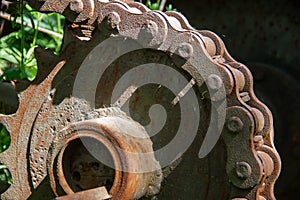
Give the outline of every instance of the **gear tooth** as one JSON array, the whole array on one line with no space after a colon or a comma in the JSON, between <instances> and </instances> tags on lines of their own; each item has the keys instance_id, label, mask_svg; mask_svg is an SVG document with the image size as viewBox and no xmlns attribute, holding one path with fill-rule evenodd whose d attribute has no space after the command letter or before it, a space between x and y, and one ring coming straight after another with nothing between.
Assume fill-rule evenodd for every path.
<instances>
[{"instance_id":1,"label":"gear tooth","mask_svg":"<svg viewBox=\"0 0 300 200\"><path fill-rule=\"evenodd\" d=\"M12 183L10 186L4 193L0 194L0 199L5 200L21 200L28 199L28 198L31 193L30 191L26 191L25 192L26 188L19 185L18 178L18 172L17 174L16 170L11 170L11 167L8 167L9 170L11 174L12 178ZM9 165L8 162L7 164Z\"/></svg>"},{"instance_id":2,"label":"gear tooth","mask_svg":"<svg viewBox=\"0 0 300 200\"><path fill-rule=\"evenodd\" d=\"M27 199L29 197L23 196L30 194L30 191L24 191L28 189L25 187L20 186L19 181L19 174L18 174L16 166L15 167L14 162L11 161L14 154L15 147L10 146L6 151L0 154L0 162L7 167L12 177L12 184L4 193L0 194L0 199L7 200L12 200L10 199L19 200Z\"/></svg>"},{"instance_id":3,"label":"gear tooth","mask_svg":"<svg viewBox=\"0 0 300 200\"><path fill-rule=\"evenodd\" d=\"M0 124L4 126L6 129L8 133L10 138L10 142L9 146L5 151L1 152L0 153L0 162L2 162L3 158L7 157L4 155L8 154L9 151L11 151L12 147L16 140L15 136L14 138L12 132L14 126L13 125L13 117L9 115L4 115L0 114ZM10 157L8 156L7 156L8 158ZM11 161L11 158L10 159Z\"/></svg>"},{"instance_id":4,"label":"gear tooth","mask_svg":"<svg viewBox=\"0 0 300 200\"><path fill-rule=\"evenodd\" d=\"M12 157L14 157L14 154L15 150L14 146L10 145L8 149L1 153L0 154L0 162L7 167L12 175L13 175L13 172L16 171L16 167L12 161ZM14 177L16 177L15 175Z\"/></svg>"},{"instance_id":5,"label":"gear tooth","mask_svg":"<svg viewBox=\"0 0 300 200\"><path fill-rule=\"evenodd\" d=\"M12 184L5 192L0 195L0 199L8 199L6 200L15 199L26 199L21 196L20 193L23 193L22 192L18 190L22 190L21 187L17 187L19 180L18 182L18 177L16 161L18 158L16 155L17 134L14 134L14 127L15 115L0 115L0 123L4 125L8 132L10 136L11 140L9 147L5 151L0 153L0 163L6 166L10 173L12 177Z\"/></svg>"},{"instance_id":6,"label":"gear tooth","mask_svg":"<svg viewBox=\"0 0 300 200\"><path fill-rule=\"evenodd\" d=\"M5 124L6 124L8 116L7 118L7 115L1 114L0 114L0 123Z\"/></svg>"},{"instance_id":7,"label":"gear tooth","mask_svg":"<svg viewBox=\"0 0 300 200\"><path fill-rule=\"evenodd\" d=\"M10 173L12 177L12 181L13 183L9 187L4 193L0 194L0 199L6 200L11 199L12 199L11 197L13 196L17 198L18 198L17 191L15 191L14 186L13 187L15 181L14 180L16 176L16 173L12 173L15 171L13 168L10 156L9 157L10 153L8 153L12 150L11 145L7 150L1 153L0 154L0 163L6 166Z\"/></svg>"},{"instance_id":8,"label":"gear tooth","mask_svg":"<svg viewBox=\"0 0 300 200\"><path fill-rule=\"evenodd\" d=\"M12 184L4 193L0 194L0 199L5 200L10 200L12 199L17 200L21 200L20 196L19 191L16 190L14 186L14 184ZM12 198L13 197L15 198Z\"/></svg>"},{"instance_id":9,"label":"gear tooth","mask_svg":"<svg viewBox=\"0 0 300 200\"><path fill-rule=\"evenodd\" d=\"M69 4L70 1L60 1L59 5L58 3L57 5L56 1L46 0L44 4L43 5L40 10L43 11L48 11L61 13L66 9Z\"/></svg>"},{"instance_id":10,"label":"gear tooth","mask_svg":"<svg viewBox=\"0 0 300 200\"><path fill-rule=\"evenodd\" d=\"M13 123L15 115L6 115L0 114L0 123L4 125L9 132L11 132L12 131Z\"/></svg>"}]
</instances>

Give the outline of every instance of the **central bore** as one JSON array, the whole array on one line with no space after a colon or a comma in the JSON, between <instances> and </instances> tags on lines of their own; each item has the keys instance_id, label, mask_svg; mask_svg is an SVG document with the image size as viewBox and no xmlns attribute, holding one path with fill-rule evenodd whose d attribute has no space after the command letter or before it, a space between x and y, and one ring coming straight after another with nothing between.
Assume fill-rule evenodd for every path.
<instances>
[{"instance_id":1,"label":"central bore","mask_svg":"<svg viewBox=\"0 0 300 200\"><path fill-rule=\"evenodd\" d=\"M62 160L63 166L63 172L66 180L71 189L75 192L84 190L91 189L98 187L105 186L108 191L112 188L115 176L115 169L109 167L101 162L100 159L95 158L94 154L99 158L104 159L106 163L111 163L110 167L113 166L113 160L112 156L106 147L100 142L93 138L89 137L80 137L80 138L70 141L67 146L64 152Z\"/></svg>"}]
</instances>

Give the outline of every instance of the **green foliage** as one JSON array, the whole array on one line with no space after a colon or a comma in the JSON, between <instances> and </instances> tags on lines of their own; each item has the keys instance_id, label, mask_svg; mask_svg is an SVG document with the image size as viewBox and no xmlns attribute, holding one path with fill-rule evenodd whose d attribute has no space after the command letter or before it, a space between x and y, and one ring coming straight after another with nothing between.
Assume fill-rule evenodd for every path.
<instances>
[{"instance_id":1,"label":"green foliage","mask_svg":"<svg viewBox=\"0 0 300 200\"><path fill-rule=\"evenodd\" d=\"M4 127L1 123L0 125L0 153L6 150L10 144L11 140L8 132L5 127L5 125Z\"/></svg>"},{"instance_id":2,"label":"green foliage","mask_svg":"<svg viewBox=\"0 0 300 200\"><path fill-rule=\"evenodd\" d=\"M40 46L44 48L52 49L55 53L59 52L62 41L61 37L56 36L40 32L39 28L62 34L63 32L62 24L64 19L61 15L53 13L45 14L35 11L26 3L22 1L16 1L11 7L12 23L12 27L16 30L0 39L0 68L3 72L3 74L0 78L0 82L2 79L9 81L13 79L27 79L31 81L35 78L37 71L37 64L34 55L34 49L36 46ZM21 20L21 24L16 24L17 20Z\"/></svg>"},{"instance_id":3,"label":"green foliage","mask_svg":"<svg viewBox=\"0 0 300 200\"><path fill-rule=\"evenodd\" d=\"M1 123L0 125L0 153L6 150L10 144L11 140L8 132L5 127ZM1 186L8 184L12 184L12 178L10 173L6 166L0 163L0 186ZM1 190L1 187L0 188Z\"/></svg>"},{"instance_id":4,"label":"green foliage","mask_svg":"<svg viewBox=\"0 0 300 200\"><path fill-rule=\"evenodd\" d=\"M173 8L172 4L168 4L170 5L166 6L166 10L169 11L177 11L177 9L175 8Z\"/></svg>"},{"instance_id":5,"label":"green foliage","mask_svg":"<svg viewBox=\"0 0 300 200\"><path fill-rule=\"evenodd\" d=\"M148 7L152 10L159 10L160 2L160 0L156 0L158 1L154 3L151 2L151 0L147 0L146 5Z\"/></svg>"},{"instance_id":6,"label":"green foliage","mask_svg":"<svg viewBox=\"0 0 300 200\"><path fill-rule=\"evenodd\" d=\"M151 0L147 0L146 5L148 7L152 10L159 10L161 2L162 1L158 0L154 3L151 2ZM173 8L172 4L168 4L170 5L167 5L165 9L168 11L175 11L177 10Z\"/></svg>"},{"instance_id":7,"label":"green foliage","mask_svg":"<svg viewBox=\"0 0 300 200\"><path fill-rule=\"evenodd\" d=\"M9 171L6 167L7 166L1 165L0 166L0 184L5 184L9 183L7 184L12 184L12 179L11 175Z\"/></svg>"}]
</instances>

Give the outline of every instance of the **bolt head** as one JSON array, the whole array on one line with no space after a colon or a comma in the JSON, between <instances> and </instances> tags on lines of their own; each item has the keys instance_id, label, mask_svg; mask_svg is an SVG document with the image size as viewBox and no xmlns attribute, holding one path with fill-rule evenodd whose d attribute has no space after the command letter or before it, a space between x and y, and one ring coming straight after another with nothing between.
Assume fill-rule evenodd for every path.
<instances>
[{"instance_id":1,"label":"bolt head","mask_svg":"<svg viewBox=\"0 0 300 200\"><path fill-rule=\"evenodd\" d=\"M149 20L146 24L145 23L141 29L138 38L139 36L139 40L148 43L150 45L157 45L161 43L160 39L159 38L159 28L157 24L153 21Z\"/></svg>"},{"instance_id":2,"label":"bolt head","mask_svg":"<svg viewBox=\"0 0 300 200\"><path fill-rule=\"evenodd\" d=\"M209 89L210 89L214 91L218 90L223 86L223 82L220 76L219 76L215 74L212 74L207 78L206 83Z\"/></svg>"},{"instance_id":3,"label":"bolt head","mask_svg":"<svg viewBox=\"0 0 300 200\"><path fill-rule=\"evenodd\" d=\"M109 28L113 29L117 29L119 24L120 24L121 20L119 14L115 12L112 12L108 14L107 19L107 23L109 27Z\"/></svg>"},{"instance_id":4,"label":"bolt head","mask_svg":"<svg viewBox=\"0 0 300 200\"><path fill-rule=\"evenodd\" d=\"M236 173L238 177L242 179L246 179L250 177L252 172L251 166L246 162L240 162L236 163Z\"/></svg>"},{"instance_id":5,"label":"bolt head","mask_svg":"<svg viewBox=\"0 0 300 200\"><path fill-rule=\"evenodd\" d=\"M78 13L82 12L83 10L83 2L80 0L74 0L70 2L70 9L75 12Z\"/></svg>"},{"instance_id":6,"label":"bolt head","mask_svg":"<svg viewBox=\"0 0 300 200\"><path fill-rule=\"evenodd\" d=\"M158 33L158 25L153 21L149 21L147 24L146 28L149 33L150 33L152 38L154 38Z\"/></svg>"},{"instance_id":7,"label":"bolt head","mask_svg":"<svg viewBox=\"0 0 300 200\"><path fill-rule=\"evenodd\" d=\"M235 133L240 131L242 130L244 125L240 118L236 117L232 117L228 119L227 125L228 129L232 132L236 132Z\"/></svg>"},{"instance_id":8,"label":"bolt head","mask_svg":"<svg viewBox=\"0 0 300 200\"><path fill-rule=\"evenodd\" d=\"M189 59L191 56L192 58L192 56L194 52L193 46L190 44L185 42L183 43L182 43L178 46L177 51L180 56L186 59Z\"/></svg>"}]
</instances>

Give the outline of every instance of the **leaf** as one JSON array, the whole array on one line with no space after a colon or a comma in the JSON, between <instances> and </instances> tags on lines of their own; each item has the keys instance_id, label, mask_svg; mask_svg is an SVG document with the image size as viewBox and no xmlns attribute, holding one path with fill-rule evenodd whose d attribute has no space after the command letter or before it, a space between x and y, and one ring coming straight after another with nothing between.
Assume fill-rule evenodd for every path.
<instances>
[{"instance_id":1,"label":"leaf","mask_svg":"<svg viewBox=\"0 0 300 200\"><path fill-rule=\"evenodd\" d=\"M31 24L33 29L35 29L35 24L33 16L28 14L29 15L24 15L26 16L25 21L28 19L30 20Z\"/></svg>"},{"instance_id":2,"label":"leaf","mask_svg":"<svg viewBox=\"0 0 300 200\"><path fill-rule=\"evenodd\" d=\"M152 3L151 4L151 0L147 0L146 5L146 6L150 8Z\"/></svg>"},{"instance_id":3,"label":"leaf","mask_svg":"<svg viewBox=\"0 0 300 200\"><path fill-rule=\"evenodd\" d=\"M18 49L14 47L10 47L11 53L9 51L10 55L14 57L18 63L19 64L21 62L22 58L22 54Z\"/></svg>"},{"instance_id":4,"label":"leaf","mask_svg":"<svg viewBox=\"0 0 300 200\"><path fill-rule=\"evenodd\" d=\"M16 66L19 62L12 54L10 50L11 49L4 48L6 49L0 49L0 59L6 60L7 61L13 64L16 64Z\"/></svg>"},{"instance_id":5,"label":"leaf","mask_svg":"<svg viewBox=\"0 0 300 200\"><path fill-rule=\"evenodd\" d=\"M3 74L1 75L0 80L11 80L17 78L27 78L30 80L34 80L37 70L37 64L36 60L34 56L34 52L35 44L44 48L48 48L52 50L56 53L60 52L60 47L62 43L62 39L57 37L40 32L35 33L37 26L45 28L49 30L54 31L59 33L63 33L63 21L65 18L61 15L55 13L45 14L39 12L33 9L24 1L23 11L21 8L22 4L16 0L14 5L10 11L12 17L12 21L19 19L22 14L24 22L33 26L33 28L27 27L23 27L23 33L20 28L20 25L15 24L15 27L19 29L1 38L0 39L0 66L3 70ZM24 56L24 59L21 63L22 57L22 51ZM22 49L21 46L21 40L22 42Z\"/></svg>"},{"instance_id":6,"label":"leaf","mask_svg":"<svg viewBox=\"0 0 300 200\"><path fill-rule=\"evenodd\" d=\"M36 65L31 67L26 67L26 71L25 72L27 76L27 79L31 81L33 81L35 78L37 73L37 69Z\"/></svg>"},{"instance_id":7,"label":"leaf","mask_svg":"<svg viewBox=\"0 0 300 200\"><path fill-rule=\"evenodd\" d=\"M19 57L23 56L22 55L22 52L18 49L14 47L10 47L10 48L13 53L14 54Z\"/></svg>"},{"instance_id":8,"label":"leaf","mask_svg":"<svg viewBox=\"0 0 300 200\"><path fill-rule=\"evenodd\" d=\"M9 81L17 78L18 79L22 79L22 74L19 68L15 67L8 67L10 68L5 68L4 71L4 76L7 81Z\"/></svg>"},{"instance_id":9,"label":"leaf","mask_svg":"<svg viewBox=\"0 0 300 200\"><path fill-rule=\"evenodd\" d=\"M0 165L0 169L5 169L8 168L4 165Z\"/></svg>"},{"instance_id":10,"label":"leaf","mask_svg":"<svg viewBox=\"0 0 300 200\"><path fill-rule=\"evenodd\" d=\"M151 9L154 10L159 10L159 3L154 3L151 5Z\"/></svg>"},{"instance_id":11,"label":"leaf","mask_svg":"<svg viewBox=\"0 0 300 200\"><path fill-rule=\"evenodd\" d=\"M5 182L7 182L7 177L4 175L6 174L0 173L0 181Z\"/></svg>"},{"instance_id":12,"label":"leaf","mask_svg":"<svg viewBox=\"0 0 300 200\"><path fill-rule=\"evenodd\" d=\"M29 59L33 57L34 55L34 49L38 46L33 46L27 51L26 58L27 59Z\"/></svg>"}]
</instances>

